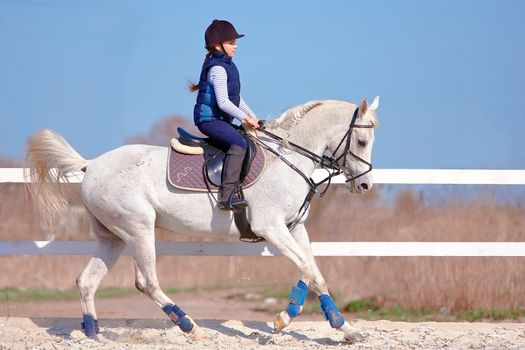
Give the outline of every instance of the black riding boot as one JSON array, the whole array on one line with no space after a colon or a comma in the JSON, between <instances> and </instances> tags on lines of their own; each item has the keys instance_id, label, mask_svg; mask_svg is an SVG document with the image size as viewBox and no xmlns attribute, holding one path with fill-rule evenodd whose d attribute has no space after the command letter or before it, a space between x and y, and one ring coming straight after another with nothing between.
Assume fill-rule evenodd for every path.
<instances>
[{"instance_id":1,"label":"black riding boot","mask_svg":"<svg viewBox=\"0 0 525 350\"><path fill-rule=\"evenodd\" d=\"M223 210L239 210L245 208L248 204L243 198L239 198L240 194L237 190L239 186L239 178L246 151L246 150L236 144L230 146L224 164L223 170L222 183L219 194L218 207Z\"/></svg>"}]
</instances>

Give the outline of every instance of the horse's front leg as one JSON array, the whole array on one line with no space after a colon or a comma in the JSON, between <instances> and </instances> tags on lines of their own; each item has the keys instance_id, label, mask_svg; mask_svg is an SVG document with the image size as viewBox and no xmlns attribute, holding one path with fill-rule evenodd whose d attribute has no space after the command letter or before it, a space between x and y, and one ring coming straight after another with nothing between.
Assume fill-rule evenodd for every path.
<instances>
[{"instance_id":1,"label":"horse's front leg","mask_svg":"<svg viewBox=\"0 0 525 350\"><path fill-rule=\"evenodd\" d=\"M291 232L294 239L302 249L309 260L311 261L313 273L310 285L310 287L318 296L321 303L321 307L327 319L332 327L343 332L345 340L353 342L363 341L365 338L363 334L354 330L351 326L348 321L347 322L339 311L332 298L329 294L327 285L316 263L307 231L304 225L297 225ZM282 313L287 313L289 317L293 315L289 312L294 310L293 298L290 298L291 301L286 312L284 311L279 314L285 320L287 316ZM293 287L291 291L295 291ZM289 294L292 296L293 292Z\"/></svg>"},{"instance_id":2,"label":"horse's front leg","mask_svg":"<svg viewBox=\"0 0 525 350\"><path fill-rule=\"evenodd\" d=\"M303 250L290 234L289 230L284 223L274 222L270 224L266 221L258 223L256 219L252 223L252 229L256 234L265 238L268 242L272 244L285 256L292 260L298 268L300 273L300 280L295 288L293 286L290 296L290 304L287 310L280 313L276 316L274 323L274 331L277 333L290 324L291 321L301 313L308 289L308 285L312 280L314 274L312 260L308 258Z\"/></svg>"}]
</instances>

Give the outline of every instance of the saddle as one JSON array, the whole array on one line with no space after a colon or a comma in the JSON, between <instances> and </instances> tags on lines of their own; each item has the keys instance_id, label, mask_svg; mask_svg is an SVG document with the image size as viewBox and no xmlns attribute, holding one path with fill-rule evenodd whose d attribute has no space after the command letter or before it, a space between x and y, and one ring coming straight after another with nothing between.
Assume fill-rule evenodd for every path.
<instances>
[{"instance_id":1,"label":"saddle","mask_svg":"<svg viewBox=\"0 0 525 350\"><path fill-rule=\"evenodd\" d=\"M205 160L205 167L208 181L215 186L220 186L222 179L222 170L227 150L224 149L219 145L215 143L209 138L204 138L193 135L184 129L179 127L177 130L179 134L179 140L181 144L192 147L202 147ZM250 138L245 136L248 146L240 174L240 183L242 184L249 172L253 161L257 154L257 148L255 142Z\"/></svg>"},{"instance_id":2,"label":"saddle","mask_svg":"<svg viewBox=\"0 0 525 350\"><path fill-rule=\"evenodd\" d=\"M172 139L168 157L168 165L167 174L168 180L172 186L183 190L207 192L217 192L221 183L223 165L227 150L209 138L198 137L179 127L177 130L180 137ZM260 178L265 166L265 155L261 148L250 138L245 135L248 145L240 176L240 183L242 187L246 188L252 185ZM234 220L241 234L240 241L253 242L264 240L255 235L251 229L246 216L246 207L242 210L234 213Z\"/></svg>"},{"instance_id":3,"label":"saddle","mask_svg":"<svg viewBox=\"0 0 525 350\"><path fill-rule=\"evenodd\" d=\"M209 191L216 192L221 184L222 170L227 150L223 149L221 145L216 144L213 140L196 136L179 127L177 130L180 136L171 140L171 147L169 152L168 167L168 180L175 187L183 190L198 191ZM265 167L265 156L263 151L254 142L251 138L246 137L248 146L240 176L240 185L245 188L249 187L259 179Z\"/></svg>"}]
</instances>

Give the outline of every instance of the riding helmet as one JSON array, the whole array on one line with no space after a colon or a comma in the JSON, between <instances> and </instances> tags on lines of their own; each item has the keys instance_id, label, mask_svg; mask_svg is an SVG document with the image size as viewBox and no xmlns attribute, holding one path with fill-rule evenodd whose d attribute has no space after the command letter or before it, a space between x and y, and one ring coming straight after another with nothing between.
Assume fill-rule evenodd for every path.
<instances>
[{"instance_id":1,"label":"riding helmet","mask_svg":"<svg viewBox=\"0 0 525 350\"><path fill-rule=\"evenodd\" d=\"M231 23L227 21L223 20L219 20L215 19L207 28L205 34L205 38L206 48L209 50L215 45L219 44L225 41L234 40L245 36L243 34L239 34Z\"/></svg>"}]
</instances>

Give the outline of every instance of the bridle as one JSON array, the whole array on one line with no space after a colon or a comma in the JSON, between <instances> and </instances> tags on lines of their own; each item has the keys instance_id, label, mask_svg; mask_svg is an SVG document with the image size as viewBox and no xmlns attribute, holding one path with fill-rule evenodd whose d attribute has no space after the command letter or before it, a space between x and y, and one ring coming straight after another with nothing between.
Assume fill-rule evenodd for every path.
<instances>
[{"instance_id":1,"label":"bridle","mask_svg":"<svg viewBox=\"0 0 525 350\"><path fill-rule=\"evenodd\" d=\"M356 108L354 112L348 129L336 148L333 152L334 156L344 143L343 153L339 157L335 158L331 156L325 155L320 156L296 144L289 142L294 151L313 161L316 167L327 170L328 174L325 178L316 183L312 178L307 176L303 172L274 149L270 147L258 138L255 139L263 148L275 155L303 178L309 186L309 190L298 213L293 221L287 224L288 228L292 230L307 212L311 201L319 186L327 182L326 188L321 192L320 197L323 197L330 185L332 178L341 174L351 173L347 165L347 155L349 154L360 162L365 163L369 169L360 174L352 176L345 181L347 183L357 179L372 171L372 164L357 155L350 150L352 132L354 128L375 128L372 124L366 125L360 124L356 124L357 117L359 113L359 108ZM282 138L266 130L263 123L257 130L274 139L283 142ZM340 165L341 157L343 165Z\"/></svg>"},{"instance_id":2,"label":"bridle","mask_svg":"<svg viewBox=\"0 0 525 350\"><path fill-rule=\"evenodd\" d=\"M374 128L374 125L370 124L365 125L361 124L355 124L357 118L359 107L354 112L349 128L347 132L343 137L333 153L335 155L345 140L346 140L343 152L339 157L335 159L338 165L341 158L343 158L342 166L337 170L339 171L338 175L342 173L346 170L350 174L350 169L346 166L347 162L347 155L349 154L359 161L367 165L369 169L360 174L354 176L346 180L345 183L353 181L362 176L372 171L372 163L368 162L351 151L350 148L351 135L354 128Z\"/></svg>"}]
</instances>

